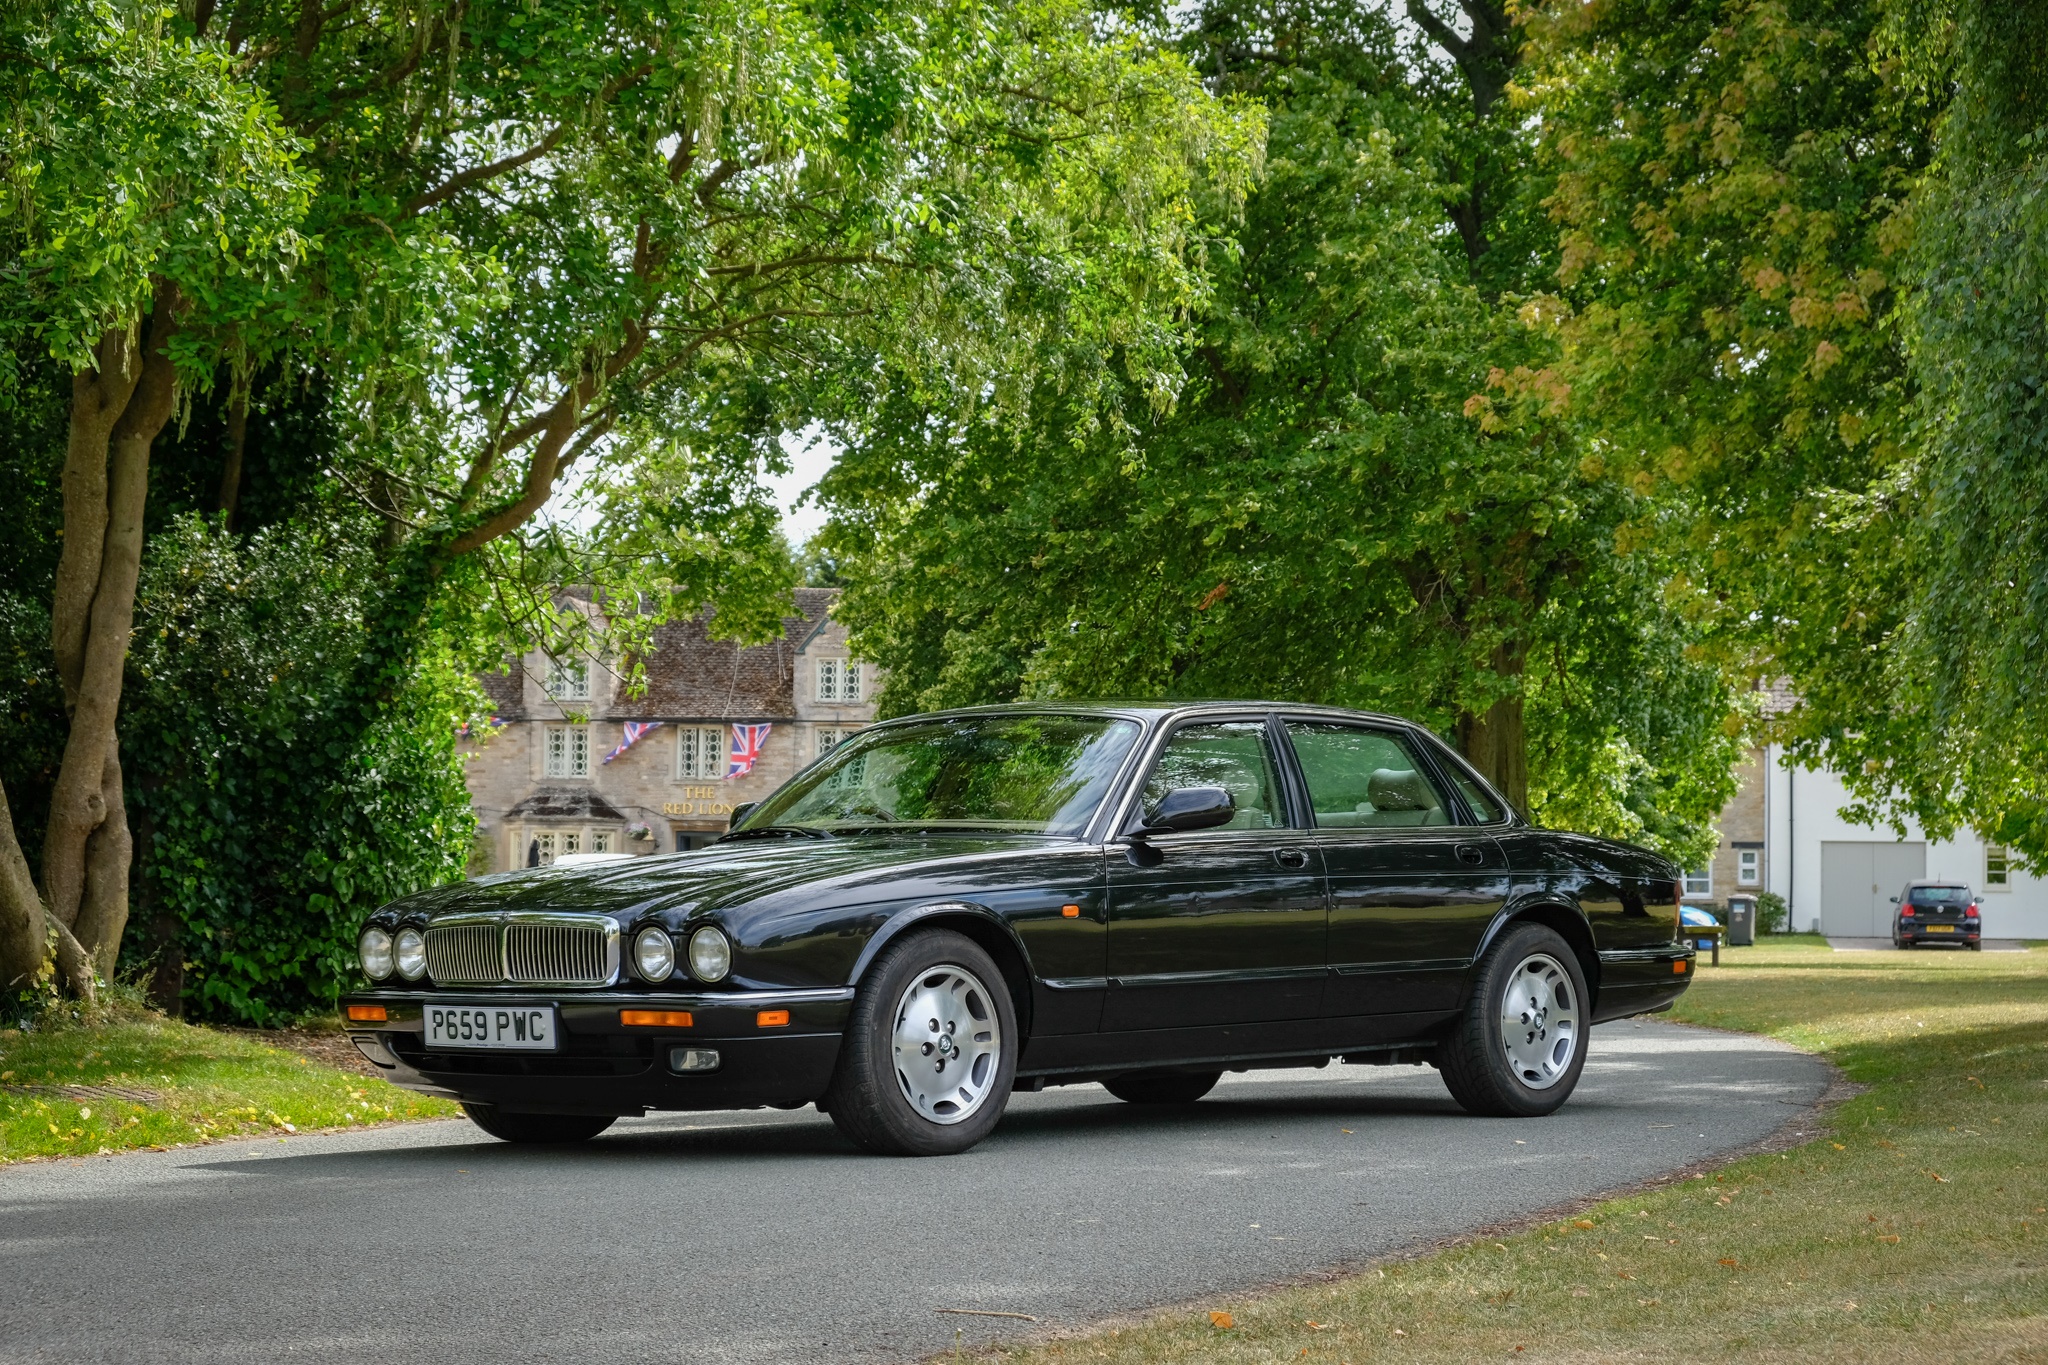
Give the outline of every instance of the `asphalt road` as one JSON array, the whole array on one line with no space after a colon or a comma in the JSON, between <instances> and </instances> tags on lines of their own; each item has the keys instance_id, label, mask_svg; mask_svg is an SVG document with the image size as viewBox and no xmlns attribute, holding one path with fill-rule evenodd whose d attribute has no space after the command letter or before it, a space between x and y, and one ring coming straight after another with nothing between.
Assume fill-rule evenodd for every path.
<instances>
[{"instance_id":1,"label":"asphalt road","mask_svg":"<svg viewBox=\"0 0 2048 1365\"><path fill-rule=\"evenodd\" d=\"M998 1133L967 1157L911 1161L860 1156L814 1111L669 1116L624 1122L582 1150L534 1152L492 1142L462 1121L0 1169L0 1361L21 1362L605 1362L904 1361L998 1335L1034 1329L1019 1319L941 1315L941 1307L1016 1312L1056 1325L1237 1290L1401 1249L1631 1183L1755 1142L1807 1114L1830 1080L1818 1061L1765 1040L1631 1020L1599 1029L1578 1095L1548 1120L1476 1120L1457 1111L1430 1069L1341 1067L1232 1076L1199 1106L1170 1112L1128 1107L1093 1085L1018 1096Z\"/></svg>"}]
</instances>

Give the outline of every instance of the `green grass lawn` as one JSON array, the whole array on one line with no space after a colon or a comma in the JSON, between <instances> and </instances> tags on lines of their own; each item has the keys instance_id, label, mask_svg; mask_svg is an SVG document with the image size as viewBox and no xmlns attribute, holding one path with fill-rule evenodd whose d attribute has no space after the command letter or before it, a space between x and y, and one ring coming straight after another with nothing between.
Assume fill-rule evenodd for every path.
<instances>
[{"instance_id":1,"label":"green grass lawn","mask_svg":"<svg viewBox=\"0 0 2048 1365\"><path fill-rule=\"evenodd\" d=\"M2048 953L1833 953L1818 939L1724 951L1722 968L1705 967L1675 1017L1770 1035L1823 1055L1867 1089L1832 1112L1829 1137L1783 1152L1737 1161L1709 1176L1605 1203L1577 1217L1379 1267L1338 1281L1255 1295L1227 1295L1093 1335L987 1352L981 1359L1130 1362L1627 1361L2048 1361Z\"/></svg>"},{"instance_id":2,"label":"green grass lawn","mask_svg":"<svg viewBox=\"0 0 2048 1365\"><path fill-rule=\"evenodd\" d=\"M75 1156L134 1148L160 1147L255 1134L276 1134L455 1114L454 1104L398 1089L377 1078L334 1067L252 1038L130 1012L90 1026L47 1023L30 1031L0 1030L0 1164L38 1156Z\"/></svg>"}]
</instances>

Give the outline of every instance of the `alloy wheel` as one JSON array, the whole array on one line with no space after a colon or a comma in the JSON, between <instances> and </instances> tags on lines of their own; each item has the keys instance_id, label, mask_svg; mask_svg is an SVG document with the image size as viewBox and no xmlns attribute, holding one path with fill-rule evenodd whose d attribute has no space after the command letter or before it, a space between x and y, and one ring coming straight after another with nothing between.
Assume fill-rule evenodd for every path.
<instances>
[{"instance_id":1,"label":"alloy wheel","mask_svg":"<svg viewBox=\"0 0 2048 1365\"><path fill-rule=\"evenodd\" d=\"M1500 1039L1510 1071L1523 1085L1536 1090L1551 1088L1569 1072L1581 1038L1581 1012L1571 977L1561 963L1547 953L1534 953L1524 959L1508 977L1501 1002Z\"/></svg>"},{"instance_id":2,"label":"alloy wheel","mask_svg":"<svg viewBox=\"0 0 2048 1365\"><path fill-rule=\"evenodd\" d=\"M894 1067L903 1097L921 1117L943 1126L960 1123L984 1107L999 1071L1003 1044L1000 1020L987 987L974 973L956 964L942 963L918 975L904 990L895 1012L892 1041Z\"/></svg>"}]
</instances>

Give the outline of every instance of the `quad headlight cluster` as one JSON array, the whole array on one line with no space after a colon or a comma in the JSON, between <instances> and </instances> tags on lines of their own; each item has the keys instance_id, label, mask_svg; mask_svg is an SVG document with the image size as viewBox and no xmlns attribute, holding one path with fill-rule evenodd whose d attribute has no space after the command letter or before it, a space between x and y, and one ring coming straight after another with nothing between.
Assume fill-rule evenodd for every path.
<instances>
[{"instance_id":1,"label":"quad headlight cluster","mask_svg":"<svg viewBox=\"0 0 2048 1365\"><path fill-rule=\"evenodd\" d=\"M732 954L729 939L716 927L705 926L696 930L688 939L685 965L690 975L700 982L712 983L723 979L731 969ZM678 968L675 939L666 929L649 925L638 932L633 941L633 960L636 973L644 980L657 983L669 979Z\"/></svg>"},{"instance_id":2,"label":"quad headlight cluster","mask_svg":"<svg viewBox=\"0 0 2048 1365\"><path fill-rule=\"evenodd\" d=\"M365 974L374 981L384 981L395 973L407 981L417 981L425 975L427 967L424 937L418 929L407 927L394 934L372 925L360 937L358 947L359 960Z\"/></svg>"}]
</instances>

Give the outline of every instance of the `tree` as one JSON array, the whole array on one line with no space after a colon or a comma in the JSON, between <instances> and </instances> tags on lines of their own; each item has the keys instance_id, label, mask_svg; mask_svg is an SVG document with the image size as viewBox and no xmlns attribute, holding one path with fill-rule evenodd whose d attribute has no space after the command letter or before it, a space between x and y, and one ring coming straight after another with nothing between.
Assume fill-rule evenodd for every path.
<instances>
[{"instance_id":1,"label":"tree","mask_svg":"<svg viewBox=\"0 0 2048 1365\"><path fill-rule=\"evenodd\" d=\"M1495 368L1536 390L1547 341L1502 316L1444 208L1468 202L1467 106L1417 101L1402 32L1386 15L1331 7L1213 7L1193 30L1203 65L1272 108L1265 177L1237 218L1228 202L1208 205L1213 296L1201 312L1184 385L1172 407L1127 403L1122 427L1047 395L1025 415L998 410L948 423L908 381L855 397L840 428L848 451L824 487L835 514L825 542L853 566L843 614L861 651L889 668L885 711L1030 695L1271 695L1402 710L1447 731L1519 804L1690 855L1711 844L1710 820L1728 791L1730 699L1714 671L1681 657L1690 632L1662 603L1654 509L1608 479L1583 472L1573 429L1539 413L1524 423L1474 398ZM1487 231L1488 251L1521 249L1516 233Z\"/></svg>"},{"instance_id":2,"label":"tree","mask_svg":"<svg viewBox=\"0 0 2048 1365\"><path fill-rule=\"evenodd\" d=\"M1139 368L1166 364L1195 276L1186 259L1185 204L1196 183L1242 181L1259 121L1249 110L1208 98L1180 58L1121 21L1072 2L734 5L711 0L368 7L307 0L201 0L186 21L137 10L137 31L227 81L245 127L261 127L289 170L302 261L197 331L190 283L150 315L208 343L143 344L148 355L190 352L187 383L202 386L273 362L320 375L340 435L325 473L384 521L360 659L331 719L337 733L368 743L401 693L449 595L484 600L500 588L527 590L506 616L521 619L562 563L563 536L535 519L573 471L606 462L673 490L720 484L696 478L706 461L751 466L837 364L879 353L963 400L1048 380L1107 393L1099 354L1112 346ZM645 591L658 610L696 610L706 581L774 587L774 574L721 574L745 556L666 556L710 574L684 583L643 572L612 588ZM65 240L127 262L135 253L120 224L90 225ZM223 506L232 501L248 412L230 401ZM25 78L11 107L41 119L63 93ZM22 43L80 42L73 30L41 17L23 23ZM100 157L126 126L68 141ZM110 304L70 305L102 333ZM766 619L759 610L720 612L722 622ZM684 507L670 530L700 524ZM40 958L8 958L15 975Z\"/></svg>"},{"instance_id":3,"label":"tree","mask_svg":"<svg viewBox=\"0 0 2048 1365\"><path fill-rule=\"evenodd\" d=\"M95 976L112 972L125 924L130 856L117 725L142 544L150 449L176 404L180 383L207 385L240 316L294 254L305 192L290 142L224 57L182 36L163 9L127 0L15 7L0 25L0 106L6 113L0 156L9 183L0 228L6 234L4 326L11 342L29 338L71 371L71 396L63 471L64 534L49 613L54 661L70 722L43 838L40 889L30 875L9 818L0 818L0 980L17 982L40 974L51 937L66 986L89 998Z\"/></svg>"}]
</instances>

